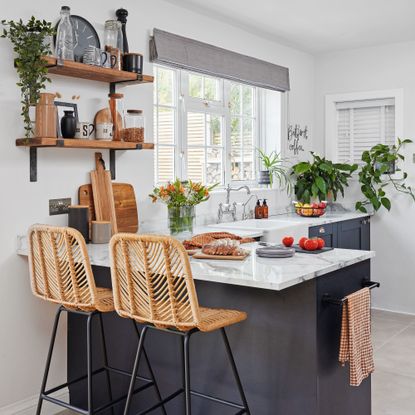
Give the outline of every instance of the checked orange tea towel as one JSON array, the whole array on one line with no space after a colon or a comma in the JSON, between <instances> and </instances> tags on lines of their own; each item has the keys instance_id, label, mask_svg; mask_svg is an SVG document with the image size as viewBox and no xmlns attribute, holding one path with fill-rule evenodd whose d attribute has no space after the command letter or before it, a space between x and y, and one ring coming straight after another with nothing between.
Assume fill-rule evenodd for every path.
<instances>
[{"instance_id":1,"label":"checked orange tea towel","mask_svg":"<svg viewBox=\"0 0 415 415\"><path fill-rule=\"evenodd\" d=\"M363 380L369 376L374 370L373 351L371 339L370 288L365 288L347 296L343 304L339 359L343 366L348 362L350 367L350 386L359 386Z\"/></svg>"}]
</instances>

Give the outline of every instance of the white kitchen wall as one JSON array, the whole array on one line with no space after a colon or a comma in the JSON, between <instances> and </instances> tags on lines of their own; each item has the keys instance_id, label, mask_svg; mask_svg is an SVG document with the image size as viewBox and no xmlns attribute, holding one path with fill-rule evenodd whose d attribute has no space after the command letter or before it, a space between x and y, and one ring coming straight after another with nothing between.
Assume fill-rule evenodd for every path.
<instances>
[{"instance_id":1,"label":"white kitchen wall","mask_svg":"<svg viewBox=\"0 0 415 415\"><path fill-rule=\"evenodd\" d=\"M19 91L15 84L17 80L13 65L13 54L9 41L2 39L0 43L1 64L0 69L0 124L2 135L0 143L0 166L2 190L0 241L0 325L1 329L0 362L0 413L14 413L3 407L28 398L38 393L55 307L33 297L30 291L27 260L14 254L16 234L23 234L32 223L66 224L66 216L48 217L48 199L70 196L75 203L78 185L89 182L88 172L93 168L93 151L45 149L38 152L38 183L29 183L29 155L27 150L15 147L14 140L23 134L19 105ZM112 17L116 8L122 6L129 10L128 36L131 50L141 52L148 56L148 38L153 26L286 66L290 68L291 84L289 115L291 122L309 126L313 138L314 70L314 58L307 54L263 39L240 29L159 0L144 2L126 0L120 5L108 0L92 2L70 0L64 3L71 7L73 13L84 17L93 23L102 37L104 20ZM153 175L153 155L151 151L126 152L117 156L117 180L133 183L137 195L140 218L144 227L155 221L165 220L165 208L158 205L152 206L147 196L152 189ZM70 100L73 95L80 95L79 111L81 120L91 120L96 111L106 104L107 85L79 80L54 77L49 90L61 92L63 102ZM44 0L34 2L15 0L2 9L2 19L28 19L31 15L56 22L61 4ZM126 97L126 107L143 109L147 117L147 134L151 138L152 120L152 86L132 86L123 90ZM55 366L51 372L51 382L65 379L65 339L62 331L56 351ZM216 213L219 194L197 210L199 216ZM287 203L287 197L276 192L271 193L270 201L271 211ZM152 73L151 64L145 59L145 73ZM24 413L35 413L30 408ZM312 139L307 144L312 148Z\"/></svg>"},{"instance_id":2,"label":"white kitchen wall","mask_svg":"<svg viewBox=\"0 0 415 415\"><path fill-rule=\"evenodd\" d=\"M324 152L325 121L324 116L324 100L326 94L393 89L403 89L404 101L404 137L415 139L415 41L327 54L317 57L315 72L316 76L315 125L314 137L323 137L317 150ZM381 288L373 292L374 306L394 311L415 313L415 277L414 273L415 259L412 241L415 233L415 204L409 198L394 193L391 212L378 213L372 220L372 248L378 254L373 261L372 278L381 282ZM415 151L414 144L406 146L404 153L406 157L404 168L408 173L412 187L415 183L415 166L412 155ZM359 193L357 183L354 182L346 200L348 204L353 205Z\"/></svg>"}]
</instances>

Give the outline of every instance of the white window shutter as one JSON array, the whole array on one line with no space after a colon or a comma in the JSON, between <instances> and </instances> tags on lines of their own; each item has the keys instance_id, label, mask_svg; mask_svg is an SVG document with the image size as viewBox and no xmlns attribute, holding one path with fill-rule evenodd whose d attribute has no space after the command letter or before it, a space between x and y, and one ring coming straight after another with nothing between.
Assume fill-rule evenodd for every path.
<instances>
[{"instance_id":1,"label":"white window shutter","mask_svg":"<svg viewBox=\"0 0 415 415\"><path fill-rule=\"evenodd\" d=\"M379 143L390 145L395 144L395 111L394 100L388 99L383 100L370 100L346 102L341 102L336 105L337 111L337 161L342 162L355 163L362 164L361 158L362 152L369 149Z\"/></svg>"}]
</instances>

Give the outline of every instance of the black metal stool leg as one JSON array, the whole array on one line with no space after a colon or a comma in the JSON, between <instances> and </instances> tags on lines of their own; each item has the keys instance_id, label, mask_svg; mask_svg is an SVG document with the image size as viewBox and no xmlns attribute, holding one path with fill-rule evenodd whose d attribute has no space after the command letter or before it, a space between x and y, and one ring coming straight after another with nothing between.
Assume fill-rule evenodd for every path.
<instances>
[{"instance_id":1,"label":"black metal stool leg","mask_svg":"<svg viewBox=\"0 0 415 415\"><path fill-rule=\"evenodd\" d=\"M142 331L138 344L136 356L132 373L131 378L129 389L126 402L124 411L124 415L128 415L128 412L130 408L134 389L134 385L135 385L138 368L142 352L143 352L143 347L145 338L148 328L145 326Z\"/></svg>"},{"instance_id":2,"label":"black metal stool leg","mask_svg":"<svg viewBox=\"0 0 415 415\"><path fill-rule=\"evenodd\" d=\"M160 402L161 400L162 402L162 397L159 388L149 359L146 351L144 347L143 348L143 353L145 361L149 371L151 380L153 381L156 394ZM137 324L133 319L132 322L136 331L139 341L140 339L140 333ZM167 414L164 404L161 407L164 415L168 415Z\"/></svg>"},{"instance_id":3,"label":"black metal stool leg","mask_svg":"<svg viewBox=\"0 0 415 415\"><path fill-rule=\"evenodd\" d=\"M246 412L246 414L250 415L250 412L246 398L241 381L239 375L235 362L226 332L224 328L221 328L221 332L223 340L225 345L229 360L231 364L232 370L237 384L241 399L245 408Z\"/></svg>"},{"instance_id":4,"label":"black metal stool leg","mask_svg":"<svg viewBox=\"0 0 415 415\"><path fill-rule=\"evenodd\" d=\"M92 372L92 319L96 312L92 312L88 315L87 324L87 379L88 401L88 415L93 415L93 401Z\"/></svg>"},{"instance_id":5,"label":"black metal stool leg","mask_svg":"<svg viewBox=\"0 0 415 415\"><path fill-rule=\"evenodd\" d=\"M43 395L45 391L51 362L54 346L56 338L57 330L60 317L62 311L62 307L59 307L56 314L54 322L50 344L47 357L45 370L42 382L40 394L36 412L36 415L40 415L42 407L43 399Z\"/></svg>"},{"instance_id":6,"label":"black metal stool leg","mask_svg":"<svg viewBox=\"0 0 415 415\"><path fill-rule=\"evenodd\" d=\"M108 369L108 356L106 343L105 339L105 335L103 321L102 313L99 313L100 328L102 345L103 349L104 365L106 369L105 371L107 383L108 391L110 399L110 401L113 401L113 396L112 392L110 375ZM114 415L114 409L115 408L111 407L111 411L112 415Z\"/></svg>"},{"instance_id":7,"label":"black metal stool leg","mask_svg":"<svg viewBox=\"0 0 415 415\"><path fill-rule=\"evenodd\" d=\"M191 402L190 379L190 349L189 347L190 335L188 332L183 338L183 368L184 386L183 384L185 395L185 415L191 415Z\"/></svg>"}]
</instances>

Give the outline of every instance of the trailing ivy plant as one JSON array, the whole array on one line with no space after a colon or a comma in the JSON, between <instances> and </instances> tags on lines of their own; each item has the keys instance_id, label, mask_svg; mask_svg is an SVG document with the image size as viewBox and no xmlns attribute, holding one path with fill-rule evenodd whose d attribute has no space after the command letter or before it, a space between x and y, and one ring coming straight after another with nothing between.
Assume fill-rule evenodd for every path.
<instances>
[{"instance_id":1,"label":"trailing ivy plant","mask_svg":"<svg viewBox=\"0 0 415 415\"><path fill-rule=\"evenodd\" d=\"M292 167L292 175L296 178L295 188L295 193L298 201L306 203L310 203L311 199L327 200L328 194L332 194L333 200L337 199L339 193L344 197L344 189L348 186L348 182L351 177L353 172L359 167L355 164L335 163L312 152L313 161L300 162Z\"/></svg>"},{"instance_id":2,"label":"trailing ivy plant","mask_svg":"<svg viewBox=\"0 0 415 415\"><path fill-rule=\"evenodd\" d=\"M383 207L389 211L391 208L391 201L386 192L388 187L393 188L397 191L406 194L415 201L415 196L411 187L404 182L408 176L406 172L402 172L402 176L399 180L392 174L402 171L397 165L400 160L405 161L404 157L400 152L402 146L412 142L412 140L406 139L402 140L398 138L397 145L390 146L382 144L377 144L369 150L362 153L362 158L363 164L359 171L359 181L361 185L361 190L365 198L361 201L358 201L355 206L356 210L366 213L369 205L376 211Z\"/></svg>"},{"instance_id":3,"label":"trailing ivy plant","mask_svg":"<svg viewBox=\"0 0 415 415\"><path fill-rule=\"evenodd\" d=\"M25 136L28 140L33 133L33 128L29 113L30 106L36 104L39 98L40 91L45 87L45 83L51 81L47 76L47 69L45 60L41 57L51 53L48 44L48 39L56 33L51 23L44 20L37 20L33 15L26 24L21 19L17 21L9 20L11 21L2 20L3 30L1 37L9 39L13 45L13 49L17 56L15 60L15 65L19 80L17 84L21 91L21 114L24 120Z\"/></svg>"}]
</instances>

